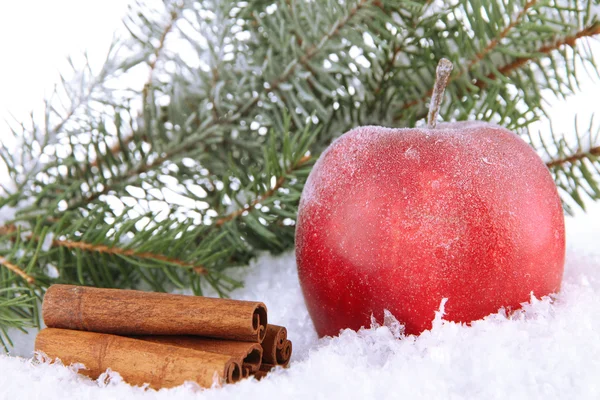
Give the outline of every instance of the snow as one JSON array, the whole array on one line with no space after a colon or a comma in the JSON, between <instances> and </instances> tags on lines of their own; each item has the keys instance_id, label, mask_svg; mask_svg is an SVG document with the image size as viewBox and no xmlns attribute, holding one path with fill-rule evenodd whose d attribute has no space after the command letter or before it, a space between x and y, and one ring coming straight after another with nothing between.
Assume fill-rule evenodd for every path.
<instances>
[{"instance_id":1,"label":"snow","mask_svg":"<svg viewBox=\"0 0 600 400\"><path fill-rule=\"evenodd\" d=\"M120 398L149 399L215 399L272 397L299 398L394 398L403 397L416 399L457 398L523 398L568 398L591 399L600 398L600 385L596 379L600 374L600 284L600 254L582 248L576 231L570 237L563 288L554 298L535 299L520 312L508 318L501 312L476 322L470 327L444 321L440 312L435 318L433 329L417 337L400 337L400 329L388 315L387 324L355 332L346 329L338 337L318 339L304 304L297 277L294 254L289 253L279 257L263 256L247 269L246 287L233 293L233 298L262 300L268 305L270 322L286 326L294 347L293 360L289 369L275 371L262 381L248 380L221 388L202 390L191 384L172 389L156 391L132 387L116 379L93 381L78 375L67 367L34 362L29 358L0 356L0 398L91 399ZM32 349L33 335L18 337L17 353L28 354Z\"/></svg>"}]
</instances>

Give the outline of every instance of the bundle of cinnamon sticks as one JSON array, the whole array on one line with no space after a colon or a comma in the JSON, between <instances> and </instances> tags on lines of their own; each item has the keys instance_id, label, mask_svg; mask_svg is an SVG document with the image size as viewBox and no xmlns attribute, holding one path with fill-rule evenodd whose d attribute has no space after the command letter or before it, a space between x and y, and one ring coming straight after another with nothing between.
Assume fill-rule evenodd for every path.
<instances>
[{"instance_id":1,"label":"bundle of cinnamon sticks","mask_svg":"<svg viewBox=\"0 0 600 400\"><path fill-rule=\"evenodd\" d=\"M36 339L35 350L53 360L60 359L64 365L83 364L86 368L78 372L95 379L109 368L119 373L125 381L133 385L146 385L156 389L176 386L190 380L205 388L234 382L252 375L259 379L276 366L287 367L291 358L292 344L284 327L268 324L266 306L260 302L245 301L115 289L104 289L67 285L53 285L46 292L42 308L44 322L47 328L40 331Z\"/></svg>"}]
</instances>

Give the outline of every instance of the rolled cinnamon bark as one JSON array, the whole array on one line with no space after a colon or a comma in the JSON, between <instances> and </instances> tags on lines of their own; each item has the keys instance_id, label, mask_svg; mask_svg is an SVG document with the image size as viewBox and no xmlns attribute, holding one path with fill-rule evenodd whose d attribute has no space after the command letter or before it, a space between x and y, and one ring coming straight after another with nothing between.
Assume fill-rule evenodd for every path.
<instances>
[{"instance_id":1,"label":"rolled cinnamon bark","mask_svg":"<svg viewBox=\"0 0 600 400\"><path fill-rule=\"evenodd\" d=\"M259 371L260 372L265 375L277 366L276 364L262 363Z\"/></svg>"},{"instance_id":2,"label":"rolled cinnamon bark","mask_svg":"<svg viewBox=\"0 0 600 400\"><path fill-rule=\"evenodd\" d=\"M235 358L242 366L243 372L247 370L246 376L259 370L263 353L263 348L257 343L223 340L192 336L166 336L137 336L133 338L159 343L172 345L180 347L227 355Z\"/></svg>"},{"instance_id":3,"label":"rolled cinnamon bark","mask_svg":"<svg viewBox=\"0 0 600 400\"><path fill-rule=\"evenodd\" d=\"M49 327L128 335L193 335L259 343L264 339L267 323L267 310L264 303L245 301L127 290L97 288L67 285L51 285L45 295L43 305L43 316L45 324Z\"/></svg>"},{"instance_id":4,"label":"rolled cinnamon bark","mask_svg":"<svg viewBox=\"0 0 600 400\"><path fill-rule=\"evenodd\" d=\"M254 376L257 380L261 380L262 378L266 377L268 373L264 371L260 370L254 374Z\"/></svg>"},{"instance_id":5,"label":"rolled cinnamon bark","mask_svg":"<svg viewBox=\"0 0 600 400\"><path fill-rule=\"evenodd\" d=\"M277 359L278 365L282 366L285 368L287 368L289 364L291 358L292 350L292 343L290 340L286 340L283 347L280 352L278 349L277 355Z\"/></svg>"},{"instance_id":6,"label":"rolled cinnamon bark","mask_svg":"<svg viewBox=\"0 0 600 400\"><path fill-rule=\"evenodd\" d=\"M291 341L287 340L287 331L285 327L269 324L267 326L265 338L262 343L263 351L263 363L275 365L280 365L287 366L291 357L292 346L291 345Z\"/></svg>"},{"instance_id":7,"label":"rolled cinnamon bark","mask_svg":"<svg viewBox=\"0 0 600 400\"><path fill-rule=\"evenodd\" d=\"M39 332L35 344L36 351L42 352L52 359L59 358L65 366L77 363L85 364L86 369L78 371L81 373L95 379L108 368L119 373L126 382L133 385L141 385L146 384L155 389L174 387L182 384L186 381L192 381L203 387L208 388L215 384L238 381L241 377L241 366L230 356L138 340L114 335L63 329L48 328Z\"/></svg>"},{"instance_id":8,"label":"rolled cinnamon bark","mask_svg":"<svg viewBox=\"0 0 600 400\"><path fill-rule=\"evenodd\" d=\"M286 340L283 345L281 353L281 357L277 359L278 363L271 363L265 362L263 357L263 362L260 366L260 371L265 372L265 373L270 371L274 368L278 366L285 368L287 368L289 365L292 349L292 341Z\"/></svg>"}]
</instances>

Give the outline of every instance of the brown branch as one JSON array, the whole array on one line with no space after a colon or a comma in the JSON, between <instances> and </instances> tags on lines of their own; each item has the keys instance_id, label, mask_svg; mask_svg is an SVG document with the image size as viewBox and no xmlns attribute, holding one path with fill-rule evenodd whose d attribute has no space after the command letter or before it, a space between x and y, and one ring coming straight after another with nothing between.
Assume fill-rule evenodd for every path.
<instances>
[{"instance_id":1,"label":"brown branch","mask_svg":"<svg viewBox=\"0 0 600 400\"><path fill-rule=\"evenodd\" d=\"M574 153L573 155L560 159L553 160L546 163L547 168L551 168L558 167L568 163L573 163L579 160L581 160L590 156L596 156L596 157L600 156L600 146L591 148L587 151Z\"/></svg>"},{"instance_id":2,"label":"brown branch","mask_svg":"<svg viewBox=\"0 0 600 400\"><path fill-rule=\"evenodd\" d=\"M209 93L209 101L212 105L212 112L213 120L216 120L215 121L219 119L219 114L215 100L215 98L213 92L216 88L219 76L219 73L215 66L211 69L212 76L211 83L211 87Z\"/></svg>"},{"instance_id":3,"label":"brown branch","mask_svg":"<svg viewBox=\"0 0 600 400\"><path fill-rule=\"evenodd\" d=\"M11 234L15 232L16 232L17 228L15 225L11 224L8 225L0 226L0 236Z\"/></svg>"},{"instance_id":4,"label":"brown branch","mask_svg":"<svg viewBox=\"0 0 600 400\"><path fill-rule=\"evenodd\" d=\"M0 257L0 265L2 265L14 273L18 275L26 281L31 284L35 282L34 278L29 275L26 273L24 271L14 264L10 262L5 258L1 256Z\"/></svg>"},{"instance_id":5,"label":"brown branch","mask_svg":"<svg viewBox=\"0 0 600 400\"><path fill-rule=\"evenodd\" d=\"M149 74L148 79L144 86L142 93L143 97L143 101L145 102L147 97L148 91L152 84L153 75L160 55L164 47L165 41L166 43L166 38L171 31L178 16L177 10L173 10L171 13L171 18L169 22L165 28L160 38L159 43L155 50L154 54L154 58L149 64ZM178 8L182 8L181 4Z\"/></svg>"},{"instance_id":6,"label":"brown branch","mask_svg":"<svg viewBox=\"0 0 600 400\"><path fill-rule=\"evenodd\" d=\"M500 33L498 36L491 40L489 44L474 57L468 64L467 68L460 71L454 79L458 79L466 70L468 71L494 49L495 49L499 42L506 37L509 33L520 21L530 8L534 6L537 2L537 0L531 0L526 3L521 11L517 15L514 20L509 23Z\"/></svg>"},{"instance_id":7,"label":"brown branch","mask_svg":"<svg viewBox=\"0 0 600 400\"><path fill-rule=\"evenodd\" d=\"M548 54L552 51L556 50L565 45L575 47L576 41L582 38L594 36L600 34L600 24L596 24L585 28L574 35L569 36L557 41L553 44L540 47L536 52L538 54ZM538 57L522 57L514 60L510 63L498 69L499 74L505 75L519 68L528 62L537 58ZM483 80L478 80L473 84L480 88L484 88L487 83ZM493 80L497 78L497 76L494 72L487 75L485 80Z\"/></svg>"},{"instance_id":8,"label":"brown branch","mask_svg":"<svg viewBox=\"0 0 600 400\"><path fill-rule=\"evenodd\" d=\"M78 249L89 252L95 252L107 254L127 256L153 260L162 261L179 266L193 269L197 274L206 274L208 271L203 266L190 263L177 259L168 257L163 255L149 252L137 252L133 249L125 249L117 247L113 247L104 245L96 245L80 241L58 240L56 239L52 241L52 245L56 247L63 247L71 249Z\"/></svg>"},{"instance_id":9,"label":"brown branch","mask_svg":"<svg viewBox=\"0 0 600 400\"><path fill-rule=\"evenodd\" d=\"M158 157L155 160L148 164L142 164L137 168L129 171L122 176L116 177L119 181L124 182L128 179L134 176L137 176L155 167L160 165L166 161L171 157L189 149L198 146L195 142L184 144L184 145L164 154L164 156ZM104 184L102 190L93 193L76 202L69 204L67 210L73 210L79 207L90 203L104 194L108 193L112 189L108 184Z\"/></svg>"},{"instance_id":10,"label":"brown branch","mask_svg":"<svg viewBox=\"0 0 600 400\"><path fill-rule=\"evenodd\" d=\"M244 207L229 214L222 217L216 221L215 225L220 226L227 222L232 220L243 214L243 213L251 210L258 204L264 201L272 196L276 193L278 189L282 187L286 180L286 176L292 172L297 168L301 166L310 160L311 156L307 155L298 160L300 161L291 167L277 180L275 185L250 203Z\"/></svg>"}]
</instances>

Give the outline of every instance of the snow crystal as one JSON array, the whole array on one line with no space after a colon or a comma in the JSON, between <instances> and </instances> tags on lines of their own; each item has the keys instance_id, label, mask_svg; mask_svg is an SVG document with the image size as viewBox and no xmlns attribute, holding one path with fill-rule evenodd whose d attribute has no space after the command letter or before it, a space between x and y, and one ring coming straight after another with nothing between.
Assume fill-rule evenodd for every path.
<instances>
[{"instance_id":1,"label":"snow crystal","mask_svg":"<svg viewBox=\"0 0 600 400\"><path fill-rule=\"evenodd\" d=\"M41 250L45 252L49 251L52 245L54 239L54 235L52 232L48 232L45 236L41 246Z\"/></svg>"},{"instance_id":2,"label":"snow crystal","mask_svg":"<svg viewBox=\"0 0 600 400\"><path fill-rule=\"evenodd\" d=\"M45 268L44 269L45 274L50 278L54 279L59 277L60 276L60 272L55 265L51 264L46 264Z\"/></svg>"}]
</instances>

